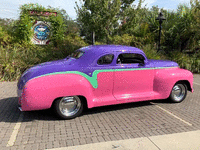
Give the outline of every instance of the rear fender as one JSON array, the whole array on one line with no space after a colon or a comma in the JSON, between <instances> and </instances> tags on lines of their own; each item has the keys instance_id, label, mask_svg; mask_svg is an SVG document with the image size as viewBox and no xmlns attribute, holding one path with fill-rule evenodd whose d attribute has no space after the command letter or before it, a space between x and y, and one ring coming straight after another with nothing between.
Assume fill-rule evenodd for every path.
<instances>
[{"instance_id":1,"label":"rear fender","mask_svg":"<svg viewBox=\"0 0 200 150\"><path fill-rule=\"evenodd\" d=\"M37 110L46 109L50 108L54 100L59 97L69 96L78 95L84 96L87 100L87 103L89 108L93 106L92 100L93 98L93 87L89 81L84 77L78 74L56 74L52 75L48 75L35 78L32 79L27 82L23 89L21 100L22 109L23 111L32 110Z\"/></svg>"}]
</instances>

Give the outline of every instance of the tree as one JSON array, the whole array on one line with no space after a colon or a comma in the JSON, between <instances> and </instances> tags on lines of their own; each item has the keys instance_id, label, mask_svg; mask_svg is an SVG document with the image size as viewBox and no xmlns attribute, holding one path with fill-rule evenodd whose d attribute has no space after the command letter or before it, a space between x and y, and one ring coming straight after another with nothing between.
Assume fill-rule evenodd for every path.
<instances>
[{"instance_id":1,"label":"tree","mask_svg":"<svg viewBox=\"0 0 200 150\"><path fill-rule=\"evenodd\" d=\"M193 22L194 22L191 27L191 32L192 30L194 34L195 33L193 36L191 42L192 40L192 44L193 48L195 51L200 50L200 29L199 31L200 27L200 2L197 0L191 0L190 4L191 6L191 11L193 18Z\"/></svg>"},{"instance_id":2,"label":"tree","mask_svg":"<svg viewBox=\"0 0 200 150\"><path fill-rule=\"evenodd\" d=\"M192 49L192 45L193 38L195 34L192 30L192 27L194 23L193 14L192 16L191 9L185 4L180 4L175 12L173 11L171 12L164 10L164 14L166 18L166 21L163 22L164 42L163 44L165 45L166 49L166 51L170 51L174 50L181 51L185 50Z\"/></svg>"},{"instance_id":3,"label":"tree","mask_svg":"<svg viewBox=\"0 0 200 150\"><path fill-rule=\"evenodd\" d=\"M106 41L108 42L114 30L118 23L119 18L119 14L120 10L121 2L120 0L83 0L84 4L80 7L76 4L76 10L78 18L77 20L80 26L82 31L82 35L84 35L85 36L87 41L89 42L90 40L90 36L92 31L95 32L96 37L96 40L101 41Z\"/></svg>"},{"instance_id":4,"label":"tree","mask_svg":"<svg viewBox=\"0 0 200 150\"><path fill-rule=\"evenodd\" d=\"M60 11L61 15L62 14L64 22L66 28L65 31L65 35L71 34L76 35L78 35L80 31L78 30L80 30L76 21L72 20L67 13L66 10L62 9Z\"/></svg>"},{"instance_id":5,"label":"tree","mask_svg":"<svg viewBox=\"0 0 200 150\"><path fill-rule=\"evenodd\" d=\"M125 16L122 20L122 23L119 29L119 35L121 35L128 34L133 36L132 46L148 44L154 43L155 39L154 38L154 34L153 34L158 27L156 22L155 21L154 9L153 11L148 9L148 8L142 6L143 1L141 0L139 0L139 2L137 6L131 5L127 8L126 9L123 14ZM156 13L157 16L158 12L158 10ZM157 7L152 7L155 8Z\"/></svg>"}]
</instances>

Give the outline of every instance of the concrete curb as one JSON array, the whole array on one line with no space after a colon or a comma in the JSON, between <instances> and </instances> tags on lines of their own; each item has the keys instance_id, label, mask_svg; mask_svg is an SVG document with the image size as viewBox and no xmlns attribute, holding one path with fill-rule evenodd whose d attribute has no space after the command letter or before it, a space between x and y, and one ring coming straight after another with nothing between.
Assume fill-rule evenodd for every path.
<instances>
[{"instance_id":1,"label":"concrete curb","mask_svg":"<svg viewBox=\"0 0 200 150\"><path fill-rule=\"evenodd\" d=\"M99 143L82 145L67 147L52 149L48 149L51 150L114 150L112 149L121 150L186 150L190 149L195 150L200 150L200 130L196 130L198 131L195 131L179 133L164 135L155 136L138 138L132 139L105 142Z\"/></svg>"}]
</instances>

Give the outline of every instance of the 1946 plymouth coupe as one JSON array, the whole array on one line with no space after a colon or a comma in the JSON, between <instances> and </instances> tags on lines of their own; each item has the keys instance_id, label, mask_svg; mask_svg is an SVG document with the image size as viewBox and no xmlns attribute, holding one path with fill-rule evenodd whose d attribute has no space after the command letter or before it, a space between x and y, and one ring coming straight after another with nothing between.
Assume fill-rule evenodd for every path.
<instances>
[{"instance_id":1,"label":"1946 plymouth coupe","mask_svg":"<svg viewBox=\"0 0 200 150\"><path fill-rule=\"evenodd\" d=\"M167 99L167 98L173 102L178 103L184 100L187 94L187 90L193 92L193 75L190 71L179 68L178 64L176 62L164 60L152 60L147 58L143 51L135 47L115 45L95 45L93 46L84 47L77 50L65 59L43 63L30 68L23 73L18 82L19 109L22 111L26 111L47 109L52 107L54 109L58 116L64 119L71 119L77 117L82 113L85 104L88 108L107 105L159 99Z\"/></svg>"}]
</instances>

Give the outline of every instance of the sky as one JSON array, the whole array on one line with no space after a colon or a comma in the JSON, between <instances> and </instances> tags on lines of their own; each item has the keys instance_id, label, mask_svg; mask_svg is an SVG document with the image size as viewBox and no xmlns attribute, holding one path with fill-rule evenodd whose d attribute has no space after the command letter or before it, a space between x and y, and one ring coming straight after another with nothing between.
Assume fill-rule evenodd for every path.
<instances>
[{"instance_id":1,"label":"sky","mask_svg":"<svg viewBox=\"0 0 200 150\"><path fill-rule=\"evenodd\" d=\"M81 4L79 0L30 0L32 1L26 0L0 0L0 18L5 18L18 19L19 17L19 12L20 14L19 8L21 5L29 3L36 3L40 4L45 7L46 7L49 5L55 8L65 9L70 18L74 20L75 18L76 20L76 12L74 8L76 5L75 6L75 1L77 1L78 5L82 5ZM146 5L146 7L150 8L153 6L158 6L158 8L164 8L168 10L176 10L177 6L181 3L184 3L189 4L190 0L145 0L143 4L143 6ZM133 3L136 5L137 5L139 0L137 0Z\"/></svg>"}]
</instances>

